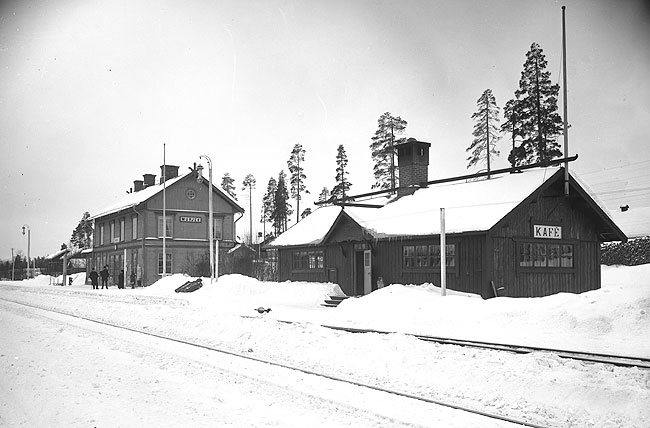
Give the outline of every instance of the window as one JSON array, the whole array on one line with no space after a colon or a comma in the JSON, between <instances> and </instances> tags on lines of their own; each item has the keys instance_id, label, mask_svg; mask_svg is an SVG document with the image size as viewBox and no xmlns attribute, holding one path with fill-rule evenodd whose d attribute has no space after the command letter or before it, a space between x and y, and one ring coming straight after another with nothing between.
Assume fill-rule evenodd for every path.
<instances>
[{"instance_id":1,"label":"window","mask_svg":"<svg viewBox=\"0 0 650 428\"><path fill-rule=\"evenodd\" d=\"M110 223L110 243L112 243L114 242L115 234L115 223L116 222L112 221Z\"/></svg>"},{"instance_id":2,"label":"window","mask_svg":"<svg viewBox=\"0 0 650 428\"><path fill-rule=\"evenodd\" d=\"M546 268L573 268L573 244L559 244L555 243L549 244L544 243L519 242L519 267Z\"/></svg>"},{"instance_id":3,"label":"window","mask_svg":"<svg viewBox=\"0 0 650 428\"><path fill-rule=\"evenodd\" d=\"M223 239L223 218L221 217L217 217L213 218L213 236L214 238L219 240Z\"/></svg>"},{"instance_id":4,"label":"window","mask_svg":"<svg viewBox=\"0 0 650 428\"><path fill-rule=\"evenodd\" d=\"M309 270L324 269L324 251L297 251L293 253L292 266L293 270Z\"/></svg>"},{"instance_id":5,"label":"window","mask_svg":"<svg viewBox=\"0 0 650 428\"><path fill-rule=\"evenodd\" d=\"M132 239L135 240L137 239L138 235L138 220L137 216L133 216L135 217L132 217Z\"/></svg>"},{"instance_id":6,"label":"window","mask_svg":"<svg viewBox=\"0 0 650 428\"><path fill-rule=\"evenodd\" d=\"M120 241L124 241L125 239L125 219L123 218L121 219L120 220L120 237L119 235Z\"/></svg>"},{"instance_id":7,"label":"window","mask_svg":"<svg viewBox=\"0 0 650 428\"><path fill-rule=\"evenodd\" d=\"M428 268L439 269L441 264L441 256L440 245L405 245L403 248L403 268ZM449 268L454 268L456 265L456 257L455 244L446 244L445 265Z\"/></svg>"},{"instance_id":8,"label":"window","mask_svg":"<svg viewBox=\"0 0 650 428\"><path fill-rule=\"evenodd\" d=\"M99 230L99 245L103 245L104 243L104 224L101 224Z\"/></svg>"},{"instance_id":9,"label":"window","mask_svg":"<svg viewBox=\"0 0 650 428\"><path fill-rule=\"evenodd\" d=\"M168 274L172 272L172 254L168 252L166 252L166 268L165 273ZM158 274L161 275L163 274L163 255L162 253L158 253Z\"/></svg>"},{"instance_id":10,"label":"window","mask_svg":"<svg viewBox=\"0 0 650 428\"><path fill-rule=\"evenodd\" d=\"M165 229L166 235L164 236L168 237L172 237L172 230L173 218L169 216L166 216ZM158 237L162 237L163 235L163 216L159 216L158 219Z\"/></svg>"}]
</instances>

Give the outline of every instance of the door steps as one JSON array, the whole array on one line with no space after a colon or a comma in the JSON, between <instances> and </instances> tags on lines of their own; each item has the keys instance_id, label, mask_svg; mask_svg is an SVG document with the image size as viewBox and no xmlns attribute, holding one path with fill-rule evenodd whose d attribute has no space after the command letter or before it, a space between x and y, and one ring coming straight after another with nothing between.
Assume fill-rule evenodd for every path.
<instances>
[{"instance_id":1,"label":"door steps","mask_svg":"<svg viewBox=\"0 0 650 428\"><path fill-rule=\"evenodd\" d=\"M350 297L348 296L329 296L330 298L325 300L323 304L321 304L321 306L332 307L336 307L344 300Z\"/></svg>"}]
</instances>

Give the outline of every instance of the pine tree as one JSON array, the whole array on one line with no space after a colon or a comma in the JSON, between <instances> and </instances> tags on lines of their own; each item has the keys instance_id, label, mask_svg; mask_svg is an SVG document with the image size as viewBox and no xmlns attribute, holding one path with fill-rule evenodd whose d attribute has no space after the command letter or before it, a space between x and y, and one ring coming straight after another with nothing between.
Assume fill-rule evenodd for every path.
<instances>
[{"instance_id":1,"label":"pine tree","mask_svg":"<svg viewBox=\"0 0 650 428\"><path fill-rule=\"evenodd\" d=\"M291 153L289 160L287 161L290 177L290 191L291 195L296 201L296 210L297 216L300 210L301 193L309 193L305 185L306 176L304 172L305 149L303 148L301 144L296 144ZM296 221L300 220L298 215Z\"/></svg>"},{"instance_id":2,"label":"pine tree","mask_svg":"<svg viewBox=\"0 0 650 428\"><path fill-rule=\"evenodd\" d=\"M318 200L319 202L323 203L329 200L330 198L330 193L327 187L323 187L319 195Z\"/></svg>"},{"instance_id":3,"label":"pine tree","mask_svg":"<svg viewBox=\"0 0 650 428\"><path fill-rule=\"evenodd\" d=\"M522 109L522 105L518 99L512 99L507 102L504 108L504 115L505 121L501 126L501 131L505 134L511 134L512 149L508 157L512 167L517 166L517 159L525 157L525 151L523 155L520 152L519 146L517 146L517 142L522 140L523 135L520 118L523 116Z\"/></svg>"},{"instance_id":4,"label":"pine tree","mask_svg":"<svg viewBox=\"0 0 650 428\"><path fill-rule=\"evenodd\" d=\"M276 236L283 232L287 229L288 221L289 216L292 214L291 206L289 203L289 193L286 184L286 175L284 171L280 171L277 182L277 186L274 199L274 210L272 214L272 220Z\"/></svg>"},{"instance_id":5,"label":"pine tree","mask_svg":"<svg viewBox=\"0 0 650 428\"><path fill-rule=\"evenodd\" d=\"M467 169L480 162L486 162L487 166L488 178L490 177L490 164L492 156L498 156L499 152L496 148L496 143L500 137L496 125L499 121L499 109L491 89L486 89L477 101L478 110L470 117L476 121L472 135L475 137L472 143L466 150L471 155L467 158L468 162Z\"/></svg>"},{"instance_id":6,"label":"pine tree","mask_svg":"<svg viewBox=\"0 0 650 428\"><path fill-rule=\"evenodd\" d=\"M252 227L252 188L254 188L256 184L256 181L253 175L249 173L246 176L243 182L242 190L246 190L248 186L249 196L249 229L250 233L249 240L249 245L253 244L252 243L253 232Z\"/></svg>"},{"instance_id":7,"label":"pine tree","mask_svg":"<svg viewBox=\"0 0 650 428\"><path fill-rule=\"evenodd\" d=\"M351 185L347 177L349 173L347 169L348 159L343 145L339 145L337 150L336 161L337 166L336 171L336 184L332 190L331 195L338 199L342 200L345 199L350 189Z\"/></svg>"},{"instance_id":8,"label":"pine tree","mask_svg":"<svg viewBox=\"0 0 650 428\"><path fill-rule=\"evenodd\" d=\"M225 172L222 178L221 186L233 199L237 200L237 197L235 193L235 186L234 184L235 180L231 177L230 176L228 172Z\"/></svg>"},{"instance_id":9,"label":"pine tree","mask_svg":"<svg viewBox=\"0 0 650 428\"><path fill-rule=\"evenodd\" d=\"M275 178L271 177L268 182L267 186L267 190L264 196L262 202L262 219L265 228L266 222L273 222L273 214L275 210L275 194L277 190L277 182ZM266 235L266 233L263 234Z\"/></svg>"},{"instance_id":10,"label":"pine tree","mask_svg":"<svg viewBox=\"0 0 650 428\"><path fill-rule=\"evenodd\" d=\"M93 233L93 223L88 212L85 212L82 216L82 218L77 226L73 231L70 241L71 245L75 248L83 249L91 247L91 241Z\"/></svg>"},{"instance_id":11,"label":"pine tree","mask_svg":"<svg viewBox=\"0 0 650 428\"><path fill-rule=\"evenodd\" d=\"M374 164L373 171L376 182L371 188L390 189L398 186L396 174L397 168L395 157L396 151L395 146L404 140L399 139L395 136L403 133L408 123L400 117L393 117L388 111L379 117L378 122L378 127L370 145L372 158Z\"/></svg>"},{"instance_id":12,"label":"pine tree","mask_svg":"<svg viewBox=\"0 0 650 428\"><path fill-rule=\"evenodd\" d=\"M559 90L559 85L551 83L550 72L546 70L547 62L540 46L536 43L532 43L530 51L526 55L526 59L519 83L519 89L515 92L516 102L513 99L516 117L519 124L522 138L521 144L513 149L509 157L513 165L520 165L541 162L547 162L562 155L557 139L562 131L562 120L559 114L557 105Z\"/></svg>"}]
</instances>

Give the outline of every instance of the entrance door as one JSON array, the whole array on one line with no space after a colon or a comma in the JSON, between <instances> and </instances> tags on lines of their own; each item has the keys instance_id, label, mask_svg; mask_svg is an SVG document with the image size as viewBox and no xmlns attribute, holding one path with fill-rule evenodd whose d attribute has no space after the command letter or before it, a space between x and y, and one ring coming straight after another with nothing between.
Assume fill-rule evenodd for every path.
<instances>
[{"instance_id":1,"label":"entrance door","mask_svg":"<svg viewBox=\"0 0 650 428\"><path fill-rule=\"evenodd\" d=\"M372 285L371 256L371 250L364 250L363 255L364 263L363 268L364 276L363 280L364 288L364 295L370 294L372 290Z\"/></svg>"}]
</instances>

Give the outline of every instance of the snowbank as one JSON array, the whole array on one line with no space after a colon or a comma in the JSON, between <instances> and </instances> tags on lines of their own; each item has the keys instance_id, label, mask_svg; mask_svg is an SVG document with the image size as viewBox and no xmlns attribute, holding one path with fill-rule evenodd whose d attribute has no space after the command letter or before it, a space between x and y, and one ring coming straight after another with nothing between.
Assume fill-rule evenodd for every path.
<instances>
[{"instance_id":1,"label":"snowbank","mask_svg":"<svg viewBox=\"0 0 650 428\"><path fill-rule=\"evenodd\" d=\"M290 282L263 282L241 275L224 275L211 285L209 278L202 278L203 287L192 293L174 293L175 289L186 282L195 279L181 274L171 275L146 288L117 290L115 286L108 290L91 290L85 283L85 274L73 275L73 288L81 288L114 295L149 295L181 300L212 313L226 313L247 316L255 316L254 308L273 308L270 317L282 320L344 326L457 338L645 357L650 356L650 264L630 267L614 266L602 266L602 289L580 294L563 293L541 298L500 298L485 300L475 295L448 290L448 295L442 298L439 287L429 284L418 286L413 285L393 284L362 297L346 299L338 308L326 308L320 305L331 295L343 295L339 285L328 283ZM49 285L55 281L46 275L32 279L13 283L36 287Z\"/></svg>"}]
</instances>

